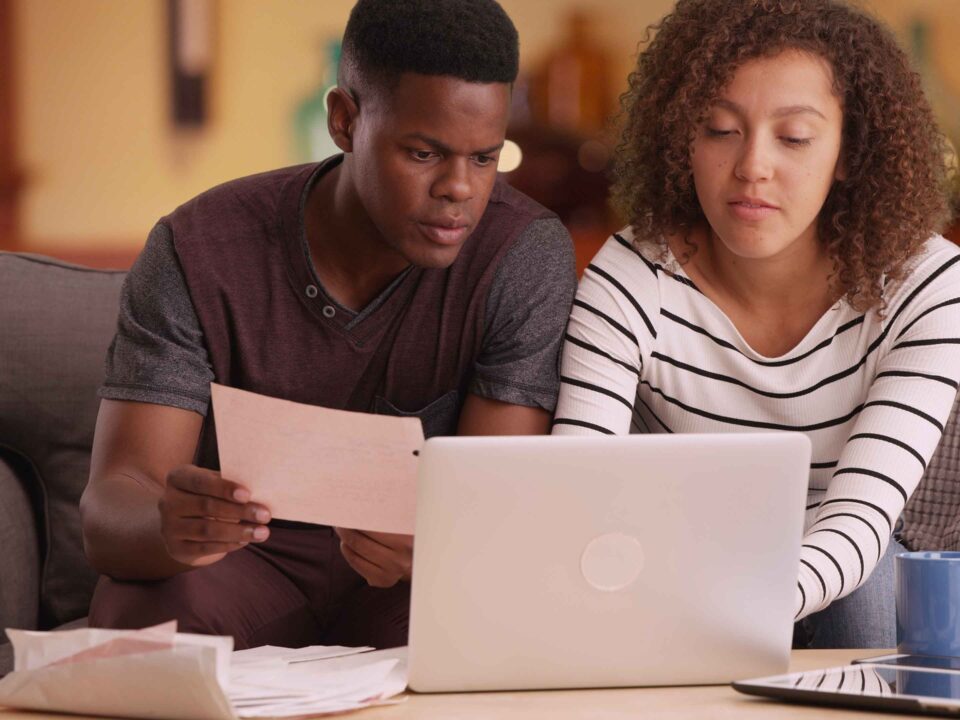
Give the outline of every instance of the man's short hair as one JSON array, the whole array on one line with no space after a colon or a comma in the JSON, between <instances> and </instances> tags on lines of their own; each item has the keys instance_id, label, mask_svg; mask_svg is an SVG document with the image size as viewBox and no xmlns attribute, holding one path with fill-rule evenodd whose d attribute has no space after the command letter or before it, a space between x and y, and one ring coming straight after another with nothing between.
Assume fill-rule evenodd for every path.
<instances>
[{"instance_id":1,"label":"man's short hair","mask_svg":"<svg viewBox=\"0 0 960 720\"><path fill-rule=\"evenodd\" d=\"M495 0L359 0L352 10L344 33L340 77L340 85L376 83L390 85L403 73L452 76L469 82L488 83L513 83L517 77L519 53L517 32L511 20Z\"/></svg>"}]
</instances>

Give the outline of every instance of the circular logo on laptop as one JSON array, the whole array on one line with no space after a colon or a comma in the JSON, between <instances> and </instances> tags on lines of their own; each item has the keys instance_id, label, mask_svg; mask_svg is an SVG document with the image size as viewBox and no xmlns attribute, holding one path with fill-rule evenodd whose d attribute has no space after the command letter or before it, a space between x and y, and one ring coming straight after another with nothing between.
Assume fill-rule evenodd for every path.
<instances>
[{"instance_id":1,"label":"circular logo on laptop","mask_svg":"<svg viewBox=\"0 0 960 720\"><path fill-rule=\"evenodd\" d=\"M608 533L592 539L586 546L582 554L580 564L582 574L588 584L601 591L612 592L621 590L632 584L638 577L644 565L644 553L641 545L635 537L621 533Z\"/></svg>"}]
</instances>

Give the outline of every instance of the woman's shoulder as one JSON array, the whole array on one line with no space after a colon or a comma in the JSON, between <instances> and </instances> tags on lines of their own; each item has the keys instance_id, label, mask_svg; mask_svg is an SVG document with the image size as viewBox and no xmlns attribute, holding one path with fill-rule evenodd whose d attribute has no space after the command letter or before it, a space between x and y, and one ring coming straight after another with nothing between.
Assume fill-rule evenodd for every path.
<instances>
[{"instance_id":1,"label":"woman's shoulder","mask_svg":"<svg viewBox=\"0 0 960 720\"><path fill-rule=\"evenodd\" d=\"M888 302L899 296L910 295L927 286L959 285L960 281L960 247L937 233L926 241L919 252L906 264L902 282L895 288L892 296L888 298Z\"/></svg>"},{"instance_id":2,"label":"woman's shoulder","mask_svg":"<svg viewBox=\"0 0 960 720\"><path fill-rule=\"evenodd\" d=\"M592 264L600 266L614 264L623 267L644 267L655 277L662 272L670 273L675 263L665 242L659 242L653 239L639 237L631 227L627 226L611 235L594 258Z\"/></svg>"},{"instance_id":3,"label":"woman's shoulder","mask_svg":"<svg viewBox=\"0 0 960 720\"><path fill-rule=\"evenodd\" d=\"M947 299L960 298L960 247L940 235L933 235L924 244L919 252L907 263L901 281L891 287L885 295L885 302L889 313L910 316L922 311L932 303L939 303Z\"/></svg>"},{"instance_id":4,"label":"woman's shoulder","mask_svg":"<svg viewBox=\"0 0 960 720\"><path fill-rule=\"evenodd\" d=\"M960 256L960 248L958 245L939 234L934 234L926 241L917 257L921 261L927 258L948 258Z\"/></svg>"}]
</instances>

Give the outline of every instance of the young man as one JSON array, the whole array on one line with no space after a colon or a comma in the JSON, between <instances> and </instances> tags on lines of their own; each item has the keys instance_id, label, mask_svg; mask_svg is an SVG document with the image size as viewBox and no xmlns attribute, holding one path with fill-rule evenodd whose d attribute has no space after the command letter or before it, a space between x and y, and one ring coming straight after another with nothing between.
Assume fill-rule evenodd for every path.
<instances>
[{"instance_id":1,"label":"young man","mask_svg":"<svg viewBox=\"0 0 960 720\"><path fill-rule=\"evenodd\" d=\"M558 389L557 353L575 287L572 247L567 233L552 214L497 179L497 157L504 140L518 53L516 30L494 0L359 0L345 30L339 85L328 97L329 130L343 153L318 165L289 168L227 183L188 202L157 223L124 288L116 338L109 353L89 483L81 504L86 553L102 575L91 606L92 625L134 628L177 617L183 631L232 634L238 647L321 643L386 647L406 643L412 537L278 521L246 489L220 476L209 399L210 380L290 400L341 409L421 417L426 434L545 434Z\"/></svg>"}]
</instances>

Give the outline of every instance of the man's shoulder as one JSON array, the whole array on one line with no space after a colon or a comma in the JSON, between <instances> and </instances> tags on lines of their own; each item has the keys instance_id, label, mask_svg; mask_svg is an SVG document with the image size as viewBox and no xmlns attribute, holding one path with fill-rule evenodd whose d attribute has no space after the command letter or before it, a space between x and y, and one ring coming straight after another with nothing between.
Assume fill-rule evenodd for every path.
<instances>
[{"instance_id":1,"label":"man's shoulder","mask_svg":"<svg viewBox=\"0 0 960 720\"><path fill-rule=\"evenodd\" d=\"M178 241L182 239L177 227L194 226L208 224L225 231L235 233L251 222L260 227L266 224L275 224L281 217L283 204L292 199L291 205L297 208L299 197L295 188L303 185L317 168L315 163L287 167L245 176L222 183L205 191L182 204L160 221L170 227ZM290 198L292 192L296 197Z\"/></svg>"},{"instance_id":2,"label":"man's shoulder","mask_svg":"<svg viewBox=\"0 0 960 720\"><path fill-rule=\"evenodd\" d=\"M519 245L536 245L543 251L549 249L556 251L569 245L572 253L572 242L568 233L554 213L533 199L508 185L502 178L498 178L483 216L472 236L459 255L455 265L494 268Z\"/></svg>"},{"instance_id":3,"label":"man's shoulder","mask_svg":"<svg viewBox=\"0 0 960 720\"><path fill-rule=\"evenodd\" d=\"M501 213L516 217L527 217L527 224L537 219L555 218L556 214L532 198L509 185L502 176L497 178L491 194L486 214L492 213L496 214Z\"/></svg>"}]
</instances>

